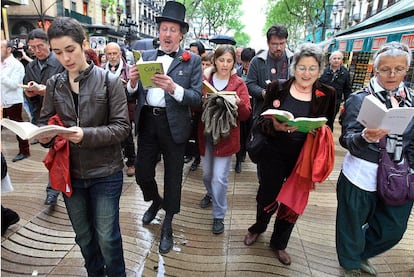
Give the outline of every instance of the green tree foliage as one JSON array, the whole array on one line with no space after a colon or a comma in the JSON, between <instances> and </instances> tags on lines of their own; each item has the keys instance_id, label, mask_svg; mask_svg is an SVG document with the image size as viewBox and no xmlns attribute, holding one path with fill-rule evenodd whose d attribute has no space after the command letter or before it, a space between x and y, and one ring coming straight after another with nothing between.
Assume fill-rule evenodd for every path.
<instances>
[{"instance_id":1,"label":"green tree foliage","mask_svg":"<svg viewBox=\"0 0 414 277\"><path fill-rule=\"evenodd\" d=\"M101 0L101 6L106 9L107 13L113 15L111 14L115 14L116 7L120 5L118 5L118 0Z\"/></svg>"},{"instance_id":2,"label":"green tree foliage","mask_svg":"<svg viewBox=\"0 0 414 277\"><path fill-rule=\"evenodd\" d=\"M193 28L192 32L197 36L202 34L206 34L210 36L220 34L226 34L233 33L236 40L240 45L239 40L244 44L248 44L250 38L247 34L243 34L244 25L239 20L242 14L241 8L242 0L181 0L180 2L186 6L187 12L186 16L189 23L193 23Z\"/></svg>"},{"instance_id":3,"label":"green tree foliage","mask_svg":"<svg viewBox=\"0 0 414 277\"><path fill-rule=\"evenodd\" d=\"M315 35L316 29L324 24L324 13L325 7L333 0L281 0L276 2L272 0L268 0L267 7L267 17L264 29L266 30L271 26L275 24L281 24L287 27L289 34L289 41L294 44L298 44L304 40L306 32L309 27L312 34L313 39L311 40L315 41Z\"/></svg>"},{"instance_id":4,"label":"green tree foliage","mask_svg":"<svg viewBox=\"0 0 414 277\"><path fill-rule=\"evenodd\" d=\"M236 41L238 46L241 46L248 47L250 43L251 39L251 38L247 33L243 32L237 32L234 34L234 38Z\"/></svg>"}]
</instances>

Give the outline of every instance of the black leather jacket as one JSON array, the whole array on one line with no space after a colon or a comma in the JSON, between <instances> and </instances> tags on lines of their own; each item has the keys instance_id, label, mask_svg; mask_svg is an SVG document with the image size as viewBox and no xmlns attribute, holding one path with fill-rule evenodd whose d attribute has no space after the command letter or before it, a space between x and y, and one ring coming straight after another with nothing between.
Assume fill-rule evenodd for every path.
<instances>
[{"instance_id":1,"label":"black leather jacket","mask_svg":"<svg viewBox=\"0 0 414 277\"><path fill-rule=\"evenodd\" d=\"M356 120L364 98L369 94L366 89L350 94L350 97L346 100L344 110L340 117L340 122L342 127L342 131L339 140L340 144L350 152L354 156L371 162L378 163L379 155L379 147L378 143L369 143L361 136L364 126L362 125ZM403 150L406 154L411 168L414 168L414 117L403 135ZM414 96L414 94L410 93Z\"/></svg>"},{"instance_id":2,"label":"black leather jacket","mask_svg":"<svg viewBox=\"0 0 414 277\"><path fill-rule=\"evenodd\" d=\"M46 125L49 118L57 113L66 127L75 126L82 127L84 134L82 141L78 144L70 143L70 172L72 178L88 179L108 176L123 169L123 162L121 152L121 142L127 137L130 128L126 97L123 86L118 78L92 64L74 80L79 82L79 98L78 111L75 110L75 106L69 84L67 71L55 75L48 80L45 97L38 125Z\"/></svg>"}]
</instances>

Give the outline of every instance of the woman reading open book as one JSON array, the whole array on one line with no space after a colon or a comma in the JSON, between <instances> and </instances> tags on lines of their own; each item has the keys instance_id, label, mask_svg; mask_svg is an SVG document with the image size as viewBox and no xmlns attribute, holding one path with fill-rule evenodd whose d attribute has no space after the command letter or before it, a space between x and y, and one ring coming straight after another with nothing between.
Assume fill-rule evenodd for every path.
<instances>
[{"instance_id":1,"label":"woman reading open book","mask_svg":"<svg viewBox=\"0 0 414 277\"><path fill-rule=\"evenodd\" d=\"M264 147L263 154L257 165L259 181L259 187L257 195L257 209L256 222L250 226L244 240L245 245L252 245L258 238L261 233L265 232L273 214L278 209L270 244L279 261L286 265L291 264L291 259L286 250L287 245L298 215L289 208L282 204L278 205L275 201L285 181L291 174L307 137L307 133L299 132L296 127L277 120L274 116L265 116L261 115L258 119L258 127L267 138L268 143ZM335 92L333 88L319 82L318 79L323 69L324 54L320 48L313 44L304 44L298 48L294 54L290 69L291 78L282 84L275 81L268 85L264 99L263 111L270 109L279 109L288 111L296 117L326 117L328 126L332 128L335 114ZM267 210L264 209L274 203L273 209Z\"/></svg>"}]
</instances>

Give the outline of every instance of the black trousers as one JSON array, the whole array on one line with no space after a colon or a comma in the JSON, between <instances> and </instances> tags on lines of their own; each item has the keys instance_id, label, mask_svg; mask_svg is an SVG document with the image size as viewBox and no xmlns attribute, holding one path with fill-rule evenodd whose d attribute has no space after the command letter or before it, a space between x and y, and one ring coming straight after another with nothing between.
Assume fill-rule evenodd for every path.
<instances>
[{"instance_id":1,"label":"black trousers","mask_svg":"<svg viewBox=\"0 0 414 277\"><path fill-rule=\"evenodd\" d=\"M142 190L145 201L155 200L159 198L158 186L155 180L156 166L160 153L162 154L164 163L164 193L163 208L168 213L174 214L180 211L181 192L185 147L185 143L179 144L175 143L172 137L170 129L165 111L157 113L153 113L151 109L144 106L141 112L140 121L138 127L139 134L138 139L138 147L135 168L136 166L136 181Z\"/></svg>"},{"instance_id":2,"label":"black trousers","mask_svg":"<svg viewBox=\"0 0 414 277\"><path fill-rule=\"evenodd\" d=\"M242 161L246 156L246 150L247 152L246 146L247 140L250 133L251 128L252 124L252 117L249 117L249 119L245 121L240 122L240 150L236 153L236 157L237 161Z\"/></svg>"},{"instance_id":3,"label":"black trousers","mask_svg":"<svg viewBox=\"0 0 414 277\"><path fill-rule=\"evenodd\" d=\"M265 151L266 155L257 165L257 170L259 181L259 186L256 198L257 204L256 222L247 230L252 233L261 233L265 232L272 216L276 210L266 211L264 209L274 202L282 187L284 182L291 173L295 165L303 144L303 142L292 143L289 146L281 145L279 140L274 140ZM273 249L282 250L286 248L295 223L291 223L283 219L276 217L273 231L270 243Z\"/></svg>"},{"instance_id":4,"label":"black trousers","mask_svg":"<svg viewBox=\"0 0 414 277\"><path fill-rule=\"evenodd\" d=\"M202 112L196 111L198 112L193 112L191 124L191 131L190 140L194 140L194 143L189 141L188 141L186 145L185 156L190 156L194 157L194 161L200 163L199 145L198 140L198 124L200 120Z\"/></svg>"}]
</instances>

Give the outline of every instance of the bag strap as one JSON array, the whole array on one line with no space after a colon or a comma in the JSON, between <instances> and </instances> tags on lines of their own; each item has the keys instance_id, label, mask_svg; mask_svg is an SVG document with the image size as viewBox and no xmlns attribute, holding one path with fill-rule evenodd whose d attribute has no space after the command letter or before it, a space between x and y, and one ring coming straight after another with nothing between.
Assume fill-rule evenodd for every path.
<instances>
[{"instance_id":1,"label":"bag strap","mask_svg":"<svg viewBox=\"0 0 414 277\"><path fill-rule=\"evenodd\" d=\"M386 148L386 136L382 137L379 141L379 145L380 151Z\"/></svg>"}]
</instances>

